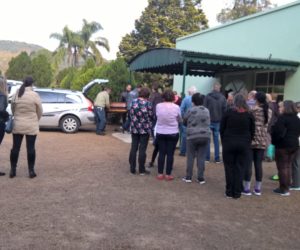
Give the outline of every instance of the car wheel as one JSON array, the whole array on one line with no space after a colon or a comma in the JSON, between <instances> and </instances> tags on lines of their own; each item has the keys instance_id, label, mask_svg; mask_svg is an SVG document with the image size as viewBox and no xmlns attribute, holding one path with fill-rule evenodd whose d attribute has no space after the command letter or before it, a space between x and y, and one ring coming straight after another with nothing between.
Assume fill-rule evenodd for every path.
<instances>
[{"instance_id":1,"label":"car wheel","mask_svg":"<svg viewBox=\"0 0 300 250\"><path fill-rule=\"evenodd\" d=\"M80 124L78 118L75 118L77 117L70 115L66 115L68 116L63 117L60 122L60 128L61 128L63 132L68 133L74 133L78 131Z\"/></svg>"}]
</instances>

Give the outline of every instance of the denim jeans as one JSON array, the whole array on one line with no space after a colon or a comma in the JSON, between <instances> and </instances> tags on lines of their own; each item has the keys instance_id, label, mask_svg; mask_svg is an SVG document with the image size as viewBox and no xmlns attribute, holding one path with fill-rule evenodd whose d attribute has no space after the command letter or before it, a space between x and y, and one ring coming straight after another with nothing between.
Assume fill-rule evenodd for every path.
<instances>
[{"instance_id":1,"label":"denim jeans","mask_svg":"<svg viewBox=\"0 0 300 250\"><path fill-rule=\"evenodd\" d=\"M179 137L179 136L178 132L177 134L157 134L156 137L158 145L159 154L158 159L158 173L163 175L165 163L166 160L166 174L170 176L173 168L174 156L174 154Z\"/></svg>"},{"instance_id":2,"label":"denim jeans","mask_svg":"<svg viewBox=\"0 0 300 250\"><path fill-rule=\"evenodd\" d=\"M106 117L105 108L99 107L95 107L95 113L96 129L96 133L104 132L106 124Z\"/></svg>"},{"instance_id":3,"label":"denim jeans","mask_svg":"<svg viewBox=\"0 0 300 250\"><path fill-rule=\"evenodd\" d=\"M145 170L146 152L148 144L149 138L149 134L132 134L131 136L132 140L130 153L129 157L130 171L131 173L135 173L136 171L136 159L137 151L139 151L138 154L138 156L139 172L144 174Z\"/></svg>"},{"instance_id":4,"label":"denim jeans","mask_svg":"<svg viewBox=\"0 0 300 250\"><path fill-rule=\"evenodd\" d=\"M210 127L210 128L212 132L213 139L214 145L214 160L217 161L215 162L220 161L219 148L219 139L220 127L220 123L218 122L211 122ZM209 161L210 159L210 141L209 141L207 149L206 160Z\"/></svg>"},{"instance_id":5,"label":"denim jeans","mask_svg":"<svg viewBox=\"0 0 300 250\"><path fill-rule=\"evenodd\" d=\"M263 175L263 171L262 164L264 156L264 151L266 150L262 149L252 148L250 152L248 165L247 166L245 170L244 180L248 182L252 181L251 180L252 174L252 161L254 164L255 174L255 178L257 182L262 182Z\"/></svg>"},{"instance_id":6,"label":"denim jeans","mask_svg":"<svg viewBox=\"0 0 300 250\"><path fill-rule=\"evenodd\" d=\"M130 115L130 111L128 110L127 112L126 119L122 126L125 131L130 131L130 126L131 120Z\"/></svg>"},{"instance_id":7,"label":"denim jeans","mask_svg":"<svg viewBox=\"0 0 300 250\"><path fill-rule=\"evenodd\" d=\"M181 124L180 127L180 153L181 155L185 155L186 153L186 126L185 126Z\"/></svg>"}]
</instances>

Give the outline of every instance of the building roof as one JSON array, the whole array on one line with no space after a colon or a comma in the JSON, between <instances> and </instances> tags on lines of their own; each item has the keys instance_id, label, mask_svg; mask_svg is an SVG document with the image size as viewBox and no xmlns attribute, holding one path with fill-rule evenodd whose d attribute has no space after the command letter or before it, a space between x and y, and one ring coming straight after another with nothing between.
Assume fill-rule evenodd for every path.
<instances>
[{"instance_id":1,"label":"building roof","mask_svg":"<svg viewBox=\"0 0 300 250\"><path fill-rule=\"evenodd\" d=\"M201 34L225 28L229 26L234 25L238 23L244 22L248 20L271 14L275 12L281 11L295 6L298 5L300 5L300 0L294 2L274 8L273 9L260 12L237 19L233 21L227 22L229 23L224 24L211 28L197 32L191 34L186 36L181 37L176 39L176 41L178 41L191 38L195 36L197 36Z\"/></svg>"},{"instance_id":2,"label":"building roof","mask_svg":"<svg viewBox=\"0 0 300 250\"><path fill-rule=\"evenodd\" d=\"M129 66L130 70L133 71L145 72L163 74L188 75L195 76L210 76L212 77L219 73L223 73L248 70L269 70L292 71L296 71L300 63L298 62L279 59L260 58L240 57L216 54L198 52L192 51L180 50L172 48L157 48L155 49L148 50L139 54L130 61Z\"/></svg>"}]
</instances>

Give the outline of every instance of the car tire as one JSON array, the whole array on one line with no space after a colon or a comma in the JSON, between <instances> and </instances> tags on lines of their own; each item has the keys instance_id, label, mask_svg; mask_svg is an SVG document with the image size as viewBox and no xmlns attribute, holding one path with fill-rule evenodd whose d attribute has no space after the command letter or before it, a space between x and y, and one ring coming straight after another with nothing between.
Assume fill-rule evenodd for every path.
<instances>
[{"instance_id":1,"label":"car tire","mask_svg":"<svg viewBox=\"0 0 300 250\"><path fill-rule=\"evenodd\" d=\"M80 126L80 123L78 118L72 115L66 115L68 116L64 116L60 121L60 126L61 130L65 133L76 133L78 130Z\"/></svg>"}]
</instances>

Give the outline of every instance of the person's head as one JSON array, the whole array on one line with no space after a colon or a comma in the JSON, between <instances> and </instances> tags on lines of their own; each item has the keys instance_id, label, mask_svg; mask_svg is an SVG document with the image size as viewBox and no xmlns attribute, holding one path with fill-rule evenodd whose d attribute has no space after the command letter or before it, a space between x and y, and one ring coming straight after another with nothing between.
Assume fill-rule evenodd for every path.
<instances>
[{"instance_id":1,"label":"person's head","mask_svg":"<svg viewBox=\"0 0 300 250\"><path fill-rule=\"evenodd\" d=\"M169 89L166 89L162 95L162 99L163 98L165 102L172 102L176 99L175 98L173 91Z\"/></svg>"},{"instance_id":2,"label":"person's head","mask_svg":"<svg viewBox=\"0 0 300 250\"><path fill-rule=\"evenodd\" d=\"M300 113L300 102L296 102L296 104L297 112Z\"/></svg>"},{"instance_id":3,"label":"person's head","mask_svg":"<svg viewBox=\"0 0 300 250\"><path fill-rule=\"evenodd\" d=\"M257 105L263 108L264 117L265 119L264 123L267 124L269 119L269 114L268 109L269 111L269 106L267 102L267 98L265 93L261 91L260 91L256 93L255 98Z\"/></svg>"},{"instance_id":4,"label":"person's head","mask_svg":"<svg viewBox=\"0 0 300 250\"><path fill-rule=\"evenodd\" d=\"M158 92L159 86L160 85L156 82L155 81L152 85L152 91L154 92Z\"/></svg>"},{"instance_id":5,"label":"person's head","mask_svg":"<svg viewBox=\"0 0 300 250\"><path fill-rule=\"evenodd\" d=\"M228 103L233 103L234 96L234 92L232 91L228 93L227 100Z\"/></svg>"},{"instance_id":6,"label":"person's head","mask_svg":"<svg viewBox=\"0 0 300 250\"><path fill-rule=\"evenodd\" d=\"M214 83L213 88L214 91L220 92L221 88L221 84L219 82L215 82L217 83Z\"/></svg>"},{"instance_id":7,"label":"person's head","mask_svg":"<svg viewBox=\"0 0 300 250\"><path fill-rule=\"evenodd\" d=\"M249 109L249 108L246 102L245 98L243 94L237 94L234 96L233 103L234 107L237 109L243 109L248 111Z\"/></svg>"},{"instance_id":8,"label":"person's head","mask_svg":"<svg viewBox=\"0 0 300 250\"><path fill-rule=\"evenodd\" d=\"M18 96L19 98L22 97L25 91L25 88L28 87L32 87L34 82L34 78L33 80L32 76L28 76L24 78L23 83L20 88L18 92Z\"/></svg>"},{"instance_id":9,"label":"person's head","mask_svg":"<svg viewBox=\"0 0 300 250\"><path fill-rule=\"evenodd\" d=\"M191 96L197 92L197 88L195 86L191 86L188 90L188 94Z\"/></svg>"},{"instance_id":10,"label":"person's head","mask_svg":"<svg viewBox=\"0 0 300 250\"><path fill-rule=\"evenodd\" d=\"M257 91L253 90L249 92L248 95L248 100L251 100L255 99L255 94L256 96Z\"/></svg>"},{"instance_id":11,"label":"person's head","mask_svg":"<svg viewBox=\"0 0 300 250\"><path fill-rule=\"evenodd\" d=\"M177 91L173 91L174 95L176 96L177 95Z\"/></svg>"},{"instance_id":12,"label":"person's head","mask_svg":"<svg viewBox=\"0 0 300 250\"><path fill-rule=\"evenodd\" d=\"M104 91L106 91L109 95L111 92L111 87L106 86L104 89Z\"/></svg>"},{"instance_id":13,"label":"person's head","mask_svg":"<svg viewBox=\"0 0 300 250\"><path fill-rule=\"evenodd\" d=\"M150 95L150 89L145 87L143 87L139 92L139 97L143 98L148 99Z\"/></svg>"},{"instance_id":14,"label":"person's head","mask_svg":"<svg viewBox=\"0 0 300 250\"><path fill-rule=\"evenodd\" d=\"M296 106L294 102L290 100L287 100L283 101L283 114L297 114L298 112Z\"/></svg>"},{"instance_id":15,"label":"person's head","mask_svg":"<svg viewBox=\"0 0 300 250\"><path fill-rule=\"evenodd\" d=\"M268 103L272 102L273 100L272 99L272 95L268 93L266 93L266 99Z\"/></svg>"},{"instance_id":16,"label":"person's head","mask_svg":"<svg viewBox=\"0 0 300 250\"><path fill-rule=\"evenodd\" d=\"M7 83L5 78L1 76L0 77L0 92L5 95L7 95Z\"/></svg>"},{"instance_id":17,"label":"person's head","mask_svg":"<svg viewBox=\"0 0 300 250\"><path fill-rule=\"evenodd\" d=\"M143 86L141 85L143 84L137 84L136 87L137 91L140 92Z\"/></svg>"},{"instance_id":18,"label":"person's head","mask_svg":"<svg viewBox=\"0 0 300 250\"><path fill-rule=\"evenodd\" d=\"M196 93L192 95L192 102L195 106L199 106L203 105L204 101L204 95L201 95L200 93Z\"/></svg>"},{"instance_id":19,"label":"person's head","mask_svg":"<svg viewBox=\"0 0 300 250\"><path fill-rule=\"evenodd\" d=\"M132 87L129 83L126 87L126 91L129 92L132 90Z\"/></svg>"}]
</instances>

